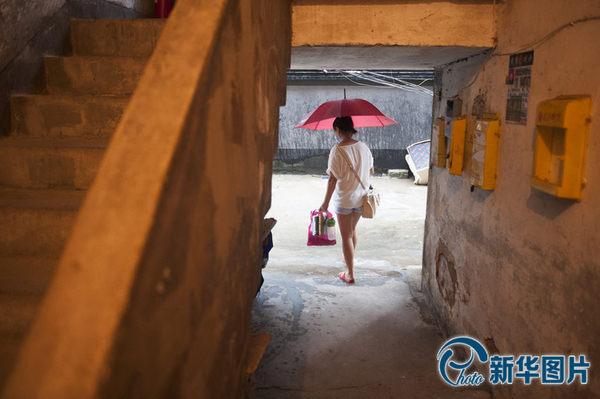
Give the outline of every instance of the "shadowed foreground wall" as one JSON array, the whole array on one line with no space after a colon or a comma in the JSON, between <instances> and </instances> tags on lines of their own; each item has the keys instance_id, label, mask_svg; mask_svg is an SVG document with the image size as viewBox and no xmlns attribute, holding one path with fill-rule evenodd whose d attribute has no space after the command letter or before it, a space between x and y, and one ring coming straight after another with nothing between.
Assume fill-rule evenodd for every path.
<instances>
[{"instance_id":1,"label":"shadowed foreground wall","mask_svg":"<svg viewBox=\"0 0 600 399\"><path fill-rule=\"evenodd\" d=\"M260 240L263 218L270 205L271 164L277 149L278 112L285 99L286 69L290 60L291 9L288 1L179 0L107 151L75 225L53 281L5 391L3 398L239 398L245 375L251 304L260 280L262 246Z\"/></svg>"},{"instance_id":2,"label":"shadowed foreground wall","mask_svg":"<svg viewBox=\"0 0 600 399\"><path fill-rule=\"evenodd\" d=\"M535 49L526 127L505 122L509 56L480 56L453 64L438 71L442 84L436 91L442 90L442 101L434 103L434 116L443 116L445 109L445 101L457 95L463 100L463 112L468 118L463 177L450 175L447 169L433 167L430 172L424 256L423 283L439 323L448 335L467 334L487 343L490 351L505 355L542 354L585 355L592 364L588 385L540 386L539 381L530 386L519 383L494 387L494 398L600 398L600 341L597 336L600 329L600 261L597 253L600 234L600 137L600 78L597 72L600 54L587 39L600 36L600 20L594 20L569 26ZM532 188L529 182L533 172L536 107L542 101L559 95L590 94L593 102L586 171L587 184L581 202L558 199ZM517 53L528 44L537 41L563 25L583 18L600 16L600 6L597 1L567 2L558 0L548 1L520 0L503 2L498 8L498 46L494 54ZM470 191L472 136L475 119L473 113L482 103L486 112L500 113L501 120L496 189L490 192Z\"/></svg>"}]
</instances>

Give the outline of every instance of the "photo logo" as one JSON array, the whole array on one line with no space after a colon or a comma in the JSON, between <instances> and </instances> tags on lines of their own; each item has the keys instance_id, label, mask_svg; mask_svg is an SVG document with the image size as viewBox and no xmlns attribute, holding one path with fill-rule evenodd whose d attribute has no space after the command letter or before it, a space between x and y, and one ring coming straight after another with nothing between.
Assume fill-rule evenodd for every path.
<instances>
[{"instance_id":1,"label":"photo logo","mask_svg":"<svg viewBox=\"0 0 600 399\"><path fill-rule=\"evenodd\" d=\"M484 346L478 340L463 336L454 338L446 342L439 351L437 356L439 373L443 380L450 385L455 387L472 386L477 386L486 381L485 377L479 373L467 374L466 370L472 365L476 357L479 362L483 364L489 363L489 383L493 385L502 384L512 384L516 380L520 380L526 385L530 385L533 380L539 380L542 385L558 385L565 384L570 385L578 380L580 384L588 384L588 371L591 365L586 359L585 355L574 356L556 355L522 355L518 356L510 355L495 355L490 357ZM468 347L470 351L470 357L466 362L461 363L451 360L454 353L452 346ZM447 374L451 370L458 371L458 377L454 380Z\"/></svg>"},{"instance_id":2,"label":"photo logo","mask_svg":"<svg viewBox=\"0 0 600 399\"><path fill-rule=\"evenodd\" d=\"M465 374L465 370L473 363L476 354L480 362L485 363L489 360L489 356L484 346L476 340L468 337L457 337L449 341L442 347L438 353L437 358L439 362L439 372L442 378L449 384L456 387L472 385L477 386L485 381L484 377L476 372L472 374ZM450 360L454 352L450 347L459 344L469 346L471 351L470 358L467 362L461 364ZM455 382L451 380L447 373L447 367L461 372Z\"/></svg>"}]
</instances>

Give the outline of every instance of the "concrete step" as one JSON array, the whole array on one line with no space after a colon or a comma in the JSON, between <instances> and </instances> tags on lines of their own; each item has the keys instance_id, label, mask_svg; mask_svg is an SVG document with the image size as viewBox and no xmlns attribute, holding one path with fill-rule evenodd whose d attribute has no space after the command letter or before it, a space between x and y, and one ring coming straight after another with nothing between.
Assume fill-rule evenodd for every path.
<instances>
[{"instance_id":1,"label":"concrete step","mask_svg":"<svg viewBox=\"0 0 600 399\"><path fill-rule=\"evenodd\" d=\"M149 57L153 50L165 24L167 19L129 19L127 20L72 20L71 25L71 39L74 55L85 56L138 56Z\"/></svg>"},{"instance_id":2,"label":"concrete step","mask_svg":"<svg viewBox=\"0 0 600 399\"><path fill-rule=\"evenodd\" d=\"M13 137L0 140L0 186L8 187L27 188L82 189L89 188L94 178L108 142L107 140L78 140L56 139L35 139Z\"/></svg>"},{"instance_id":3,"label":"concrete step","mask_svg":"<svg viewBox=\"0 0 600 399\"><path fill-rule=\"evenodd\" d=\"M13 135L44 138L76 137L83 138L108 138L116 128L129 101L130 97L124 96L71 96L49 95L17 95L11 97L11 115L12 119L11 128Z\"/></svg>"},{"instance_id":4,"label":"concrete step","mask_svg":"<svg viewBox=\"0 0 600 399\"><path fill-rule=\"evenodd\" d=\"M38 295L43 295L48 287L58 262L58 258L53 258L26 256L0 256L0 293L22 293Z\"/></svg>"},{"instance_id":5,"label":"concrete step","mask_svg":"<svg viewBox=\"0 0 600 399\"><path fill-rule=\"evenodd\" d=\"M43 296L27 294L5 293L0 293L0 340L19 340L23 338L27 332Z\"/></svg>"},{"instance_id":6,"label":"concrete step","mask_svg":"<svg viewBox=\"0 0 600 399\"><path fill-rule=\"evenodd\" d=\"M73 224L86 192L74 190L34 190L10 189L2 188L0 192L0 256L4 258L29 257L54 259L59 258ZM43 281L35 284L43 285Z\"/></svg>"},{"instance_id":7,"label":"concrete step","mask_svg":"<svg viewBox=\"0 0 600 399\"><path fill-rule=\"evenodd\" d=\"M5 339L0 341L0 391L1 391L12 370L17 358L22 340L9 340Z\"/></svg>"},{"instance_id":8,"label":"concrete step","mask_svg":"<svg viewBox=\"0 0 600 399\"><path fill-rule=\"evenodd\" d=\"M148 60L148 57L45 57L44 62L46 77L46 86L48 93L53 94L100 95L113 95L126 96L132 94Z\"/></svg>"}]
</instances>

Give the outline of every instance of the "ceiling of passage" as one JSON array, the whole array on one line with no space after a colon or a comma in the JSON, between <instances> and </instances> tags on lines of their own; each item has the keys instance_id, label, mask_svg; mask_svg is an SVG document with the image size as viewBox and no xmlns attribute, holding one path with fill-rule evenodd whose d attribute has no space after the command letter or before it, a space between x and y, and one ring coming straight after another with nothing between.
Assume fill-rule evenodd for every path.
<instances>
[{"instance_id":1,"label":"ceiling of passage","mask_svg":"<svg viewBox=\"0 0 600 399\"><path fill-rule=\"evenodd\" d=\"M360 47L356 46L350 47L326 46L301 46L303 47L292 47L291 69L426 69L430 69L481 53L490 48L486 47L465 47L457 46L453 47L447 46L434 47L430 46L425 47L413 46L368 46Z\"/></svg>"}]
</instances>

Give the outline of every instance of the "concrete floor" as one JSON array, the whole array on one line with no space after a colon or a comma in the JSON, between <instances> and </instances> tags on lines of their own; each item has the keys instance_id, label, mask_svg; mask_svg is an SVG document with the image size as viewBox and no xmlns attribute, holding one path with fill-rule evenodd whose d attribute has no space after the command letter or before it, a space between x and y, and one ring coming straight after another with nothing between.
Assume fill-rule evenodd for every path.
<instances>
[{"instance_id":1,"label":"concrete floor","mask_svg":"<svg viewBox=\"0 0 600 399\"><path fill-rule=\"evenodd\" d=\"M267 268L263 272L265 283L254 304L252 330L267 332L273 337L255 374L255 399L386 398L490 398L488 391L458 390L445 384L438 376L436 354L445 340L426 312L421 313L420 281L423 229L426 205L427 188L413 185L411 181L377 177L371 182L382 195L382 204L375 219L360 221L355 270L356 284L346 285L336 275L345 268L341 258L341 244L331 247L306 247L310 210L320 207L328 181L319 177L291 175L274 175L272 208L268 216L279 220L273 231L274 245Z\"/></svg>"}]
</instances>

